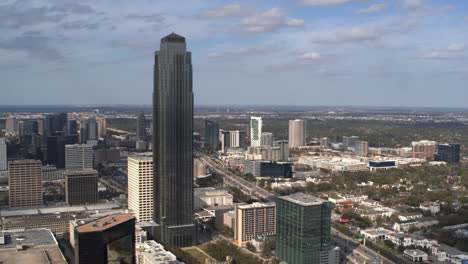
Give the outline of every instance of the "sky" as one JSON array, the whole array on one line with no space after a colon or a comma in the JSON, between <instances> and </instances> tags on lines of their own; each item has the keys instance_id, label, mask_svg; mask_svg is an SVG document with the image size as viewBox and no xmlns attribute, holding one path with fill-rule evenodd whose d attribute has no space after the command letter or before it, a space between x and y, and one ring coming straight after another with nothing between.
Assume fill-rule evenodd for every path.
<instances>
[{"instance_id":1,"label":"sky","mask_svg":"<svg viewBox=\"0 0 468 264\"><path fill-rule=\"evenodd\" d=\"M232 1L198 0L185 1L124 0L1 0L0 8L0 105L110 105L114 104L151 105L153 81L153 52L159 49L160 38L173 32L186 37L188 48L192 53L195 105L305 105L443 107L468 107L468 3L463 0L248 0Z\"/></svg>"}]
</instances>

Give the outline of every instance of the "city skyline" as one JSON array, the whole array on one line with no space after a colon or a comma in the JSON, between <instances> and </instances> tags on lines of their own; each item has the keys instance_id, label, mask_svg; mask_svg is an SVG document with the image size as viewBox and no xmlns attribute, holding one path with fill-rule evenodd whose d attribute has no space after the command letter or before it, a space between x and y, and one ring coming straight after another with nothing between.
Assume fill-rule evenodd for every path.
<instances>
[{"instance_id":1,"label":"city skyline","mask_svg":"<svg viewBox=\"0 0 468 264\"><path fill-rule=\"evenodd\" d=\"M7 84L0 103L4 105L53 104L100 104L104 97L109 104L151 104L151 99L145 96L151 89L151 73L148 67L151 63L147 56L156 48L159 39L172 31L180 33L189 39L197 66L195 70L194 88L196 105L230 104L257 105L311 105L468 107L463 99L468 93L462 86L466 81L467 30L468 20L467 7L456 1L403 0L387 1L330 1L308 0L269 3L240 1L236 2L200 2L181 11L177 8L181 3L151 3L143 1L136 6L125 1L117 3L106 1L89 2L77 4L72 2L8 1L0 6L9 11L0 27L4 35L0 40L0 53L5 60L1 64L0 76Z\"/></svg>"}]
</instances>

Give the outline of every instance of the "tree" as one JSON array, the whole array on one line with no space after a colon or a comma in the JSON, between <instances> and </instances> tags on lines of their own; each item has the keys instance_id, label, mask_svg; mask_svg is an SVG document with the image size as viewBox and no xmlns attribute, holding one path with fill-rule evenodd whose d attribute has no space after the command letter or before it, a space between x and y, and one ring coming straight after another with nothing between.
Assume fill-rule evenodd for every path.
<instances>
[{"instance_id":1,"label":"tree","mask_svg":"<svg viewBox=\"0 0 468 264\"><path fill-rule=\"evenodd\" d=\"M264 243L263 243L261 248L262 252L262 256L265 257L271 257L272 255L272 251L275 250L276 245L275 240L268 239L267 241L266 239Z\"/></svg>"},{"instance_id":2,"label":"tree","mask_svg":"<svg viewBox=\"0 0 468 264\"><path fill-rule=\"evenodd\" d=\"M256 252L256 248L255 247L252 243L248 242L247 244L246 242L246 247L249 251L254 252Z\"/></svg>"},{"instance_id":3,"label":"tree","mask_svg":"<svg viewBox=\"0 0 468 264\"><path fill-rule=\"evenodd\" d=\"M233 229L226 225L223 225L223 226L220 231L220 233L224 236L233 238L232 237L234 236L234 232Z\"/></svg>"}]
</instances>

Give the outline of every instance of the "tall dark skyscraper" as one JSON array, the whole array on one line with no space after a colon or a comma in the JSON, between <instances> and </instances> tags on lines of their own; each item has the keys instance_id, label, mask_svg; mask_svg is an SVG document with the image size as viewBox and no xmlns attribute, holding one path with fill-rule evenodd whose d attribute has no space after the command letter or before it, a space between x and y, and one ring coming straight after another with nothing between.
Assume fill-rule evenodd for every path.
<instances>
[{"instance_id":1,"label":"tall dark skyscraper","mask_svg":"<svg viewBox=\"0 0 468 264\"><path fill-rule=\"evenodd\" d=\"M213 150L217 150L219 145L219 128L218 123L215 122L210 120L205 120L205 145L208 147Z\"/></svg>"},{"instance_id":2,"label":"tall dark skyscraper","mask_svg":"<svg viewBox=\"0 0 468 264\"><path fill-rule=\"evenodd\" d=\"M146 137L146 121L145 117L144 112L139 112L137 118L137 137L142 138L142 137Z\"/></svg>"},{"instance_id":3,"label":"tall dark skyscraper","mask_svg":"<svg viewBox=\"0 0 468 264\"><path fill-rule=\"evenodd\" d=\"M186 50L185 38L173 33L161 39L160 50L155 52L153 104L153 122L154 204L154 220L159 226L156 231L155 238L164 245L189 246L196 242L195 228L193 214L193 101L191 53Z\"/></svg>"},{"instance_id":4,"label":"tall dark skyscraper","mask_svg":"<svg viewBox=\"0 0 468 264\"><path fill-rule=\"evenodd\" d=\"M437 147L437 154L435 154L434 159L437 161L444 161L450 163L456 163L460 162L460 155L461 151L460 144L439 144Z\"/></svg>"}]
</instances>

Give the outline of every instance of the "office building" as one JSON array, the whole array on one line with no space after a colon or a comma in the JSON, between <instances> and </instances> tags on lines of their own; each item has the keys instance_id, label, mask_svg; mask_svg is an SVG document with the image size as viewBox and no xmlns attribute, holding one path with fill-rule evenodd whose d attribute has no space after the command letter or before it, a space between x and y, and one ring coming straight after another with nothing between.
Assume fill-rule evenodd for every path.
<instances>
[{"instance_id":1,"label":"office building","mask_svg":"<svg viewBox=\"0 0 468 264\"><path fill-rule=\"evenodd\" d=\"M235 237L234 237L236 245L242 246L258 237L267 236L274 236L276 233L276 207L275 203L255 203L247 205L241 205L236 207L236 220Z\"/></svg>"},{"instance_id":2,"label":"office building","mask_svg":"<svg viewBox=\"0 0 468 264\"><path fill-rule=\"evenodd\" d=\"M279 147L280 149L280 159L281 161L285 161L289 160L289 151L288 140L281 139L283 140L277 140L273 141L273 147Z\"/></svg>"},{"instance_id":3,"label":"office building","mask_svg":"<svg viewBox=\"0 0 468 264\"><path fill-rule=\"evenodd\" d=\"M58 133L65 134L63 133L67 131L66 125L67 127L68 119L68 114L65 112L61 112L63 113L56 113L52 115L49 115L49 120L50 120L49 124L51 133Z\"/></svg>"},{"instance_id":4,"label":"office building","mask_svg":"<svg viewBox=\"0 0 468 264\"><path fill-rule=\"evenodd\" d=\"M433 158L435 153L436 153L437 148L437 144L435 141L421 140L423 141L416 142L412 142L412 158L426 159L430 159Z\"/></svg>"},{"instance_id":5,"label":"office building","mask_svg":"<svg viewBox=\"0 0 468 264\"><path fill-rule=\"evenodd\" d=\"M320 139L320 146L324 148L328 148L330 144L329 141L328 137L324 137Z\"/></svg>"},{"instance_id":6,"label":"office building","mask_svg":"<svg viewBox=\"0 0 468 264\"><path fill-rule=\"evenodd\" d=\"M191 52L187 51L185 38L173 33L161 39L160 50L155 52L153 105L153 130L154 188L154 220L159 226L156 230L155 236L162 245L189 246L196 243L196 237L193 213L193 100Z\"/></svg>"},{"instance_id":7,"label":"office building","mask_svg":"<svg viewBox=\"0 0 468 264\"><path fill-rule=\"evenodd\" d=\"M250 146L253 147L259 146L261 145L262 125L262 118L260 117L256 117L252 116L250 122Z\"/></svg>"},{"instance_id":8,"label":"office building","mask_svg":"<svg viewBox=\"0 0 468 264\"><path fill-rule=\"evenodd\" d=\"M75 169L80 170L89 169L93 169L93 149L91 145L83 144L76 144L72 145L65 145L65 169Z\"/></svg>"},{"instance_id":9,"label":"office building","mask_svg":"<svg viewBox=\"0 0 468 264\"><path fill-rule=\"evenodd\" d=\"M93 170L68 170L64 172L65 180L65 193L66 203L70 205L93 204L98 202L98 175L97 171Z\"/></svg>"},{"instance_id":10,"label":"office building","mask_svg":"<svg viewBox=\"0 0 468 264\"><path fill-rule=\"evenodd\" d=\"M67 135L77 135L78 133L78 122L75 120L68 120L67 127Z\"/></svg>"},{"instance_id":11,"label":"office building","mask_svg":"<svg viewBox=\"0 0 468 264\"><path fill-rule=\"evenodd\" d=\"M233 196L227 190L223 189L217 189L213 187L206 187L204 188L194 188L194 206L196 210L200 210L201 208L205 208L213 206L233 205Z\"/></svg>"},{"instance_id":12,"label":"office building","mask_svg":"<svg viewBox=\"0 0 468 264\"><path fill-rule=\"evenodd\" d=\"M213 150L217 150L219 145L219 128L218 123L215 122L210 120L205 120L205 146Z\"/></svg>"},{"instance_id":13,"label":"office building","mask_svg":"<svg viewBox=\"0 0 468 264\"><path fill-rule=\"evenodd\" d=\"M344 150L348 150L348 148L354 148L356 142L359 141L359 137L357 136L343 136L342 139L343 146Z\"/></svg>"},{"instance_id":14,"label":"office building","mask_svg":"<svg viewBox=\"0 0 468 264\"><path fill-rule=\"evenodd\" d=\"M292 165L291 163L282 162L262 161L252 161L246 160L244 163L245 167L244 169L244 173L249 173L256 177L285 178L291 178L293 174Z\"/></svg>"},{"instance_id":15,"label":"office building","mask_svg":"<svg viewBox=\"0 0 468 264\"><path fill-rule=\"evenodd\" d=\"M449 163L458 163L460 162L460 158L461 148L460 144L439 144L437 147L437 154L433 158L437 161L443 161ZM0 155L1 157L1 152Z\"/></svg>"},{"instance_id":16,"label":"office building","mask_svg":"<svg viewBox=\"0 0 468 264\"><path fill-rule=\"evenodd\" d=\"M138 113L137 118L137 137L142 138L146 137L146 120L144 112L142 112L142 111Z\"/></svg>"},{"instance_id":17,"label":"office building","mask_svg":"<svg viewBox=\"0 0 468 264\"><path fill-rule=\"evenodd\" d=\"M9 180L9 207L29 207L38 206L43 204L42 179L42 163L38 160L17 160L8 162Z\"/></svg>"},{"instance_id":18,"label":"office building","mask_svg":"<svg viewBox=\"0 0 468 264\"><path fill-rule=\"evenodd\" d=\"M368 142L366 141L356 141L354 145L354 155L362 157L367 157L368 155Z\"/></svg>"},{"instance_id":19,"label":"office building","mask_svg":"<svg viewBox=\"0 0 468 264\"><path fill-rule=\"evenodd\" d=\"M17 117L8 117L6 120L5 131L6 133L13 134L17 134L19 131L19 121L15 118Z\"/></svg>"},{"instance_id":20,"label":"office building","mask_svg":"<svg viewBox=\"0 0 468 264\"><path fill-rule=\"evenodd\" d=\"M289 148L294 148L301 147L306 145L306 121L304 120L297 119L295 120L289 120Z\"/></svg>"},{"instance_id":21,"label":"office building","mask_svg":"<svg viewBox=\"0 0 468 264\"><path fill-rule=\"evenodd\" d=\"M74 227L74 263L98 264L121 263L135 264L135 218L129 215L122 214L108 216Z\"/></svg>"},{"instance_id":22,"label":"office building","mask_svg":"<svg viewBox=\"0 0 468 264\"><path fill-rule=\"evenodd\" d=\"M331 224L331 202L320 199L304 193L297 193L286 196L278 197L277 204L277 224L276 247L276 256L290 264L314 264L329 263L330 255L334 252L331 246L330 236Z\"/></svg>"},{"instance_id":23,"label":"office building","mask_svg":"<svg viewBox=\"0 0 468 264\"><path fill-rule=\"evenodd\" d=\"M6 139L0 137L0 171L6 171L7 169L7 148Z\"/></svg>"},{"instance_id":24,"label":"office building","mask_svg":"<svg viewBox=\"0 0 468 264\"><path fill-rule=\"evenodd\" d=\"M261 137L261 145L264 146L272 146L273 144L273 134L269 132L262 132Z\"/></svg>"},{"instance_id":25,"label":"office building","mask_svg":"<svg viewBox=\"0 0 468 264\"><path fill-rule=\"evenodd\" d=\"M153 198L154 194L153 189L153 156L150 154L141 154L128 157L128 207L136 218L136 222L147 221L151 221L153 218L154 208L154 203Z\"/></svg>"},{"instance_id":26,"label":"office building","mask_svg":"<svg viewBox=\"0 0 468 264\"><path fill-rule=\"evenodd\" d=\"M96 117L97 127L98 132L97 133L99 138L104 138L106 134L107 126L106 119L103 117Z\"/></svg>"},{"instance_id":27,"label":"office building","mask_svg":"<svg viewBox=\"0 0 468 264\"><path fill-rule=\"evenodd\" d=\"M19 131L20 136L30 136L38 134L38 124L37 120L24 120L20 122Z\"/></svg>"},{"instance_id":28,"label":"office building","mask_svg":"<svg viewBox=\"0 0 468 264\"><path fill-rule=\"evenodd\" d=\"M265 146L262 146L258 147L248 147L246 157L246 159L251 160L255 160L274 161L280 161L281 159L281 149L278 147Z\"/></svg>"},{"instance_id":29,"label":"office building","mask_svg":"<svg viewBox=\"0 0 468 264\"><path fill-rule=\"evenodd\" d=\"M98 123L96 119L95 118L91 118L86 121L86 126L87 136L86 140L98 140L99 135L98 132L99 132L98 127Z\"/></svg>"},{"instance_id":30,"label":"office building","mask_svg":"<svg viewBox=\"0 0 468 264\"><path fill-rule=\"evenodd\" d=\"M153 240L147 240L140 243L136 243L136 254L137 264L183 264L184 262L177 261L177 257L171 252L164 249L164 246L160 244Z\"/></svg>"},{"instance_id":31,"label":"office building","mask_svg":"<svg viewBox=\"0 0 468 264\"><path fill-rule=\"evenodd\" d=\"M230 135L229 140L230 138L230 143L229 147L232 148L244 148L245 146L244 141L245 143L245 132L243 131L229 131Z\"/></svg>"}]
</instances>

